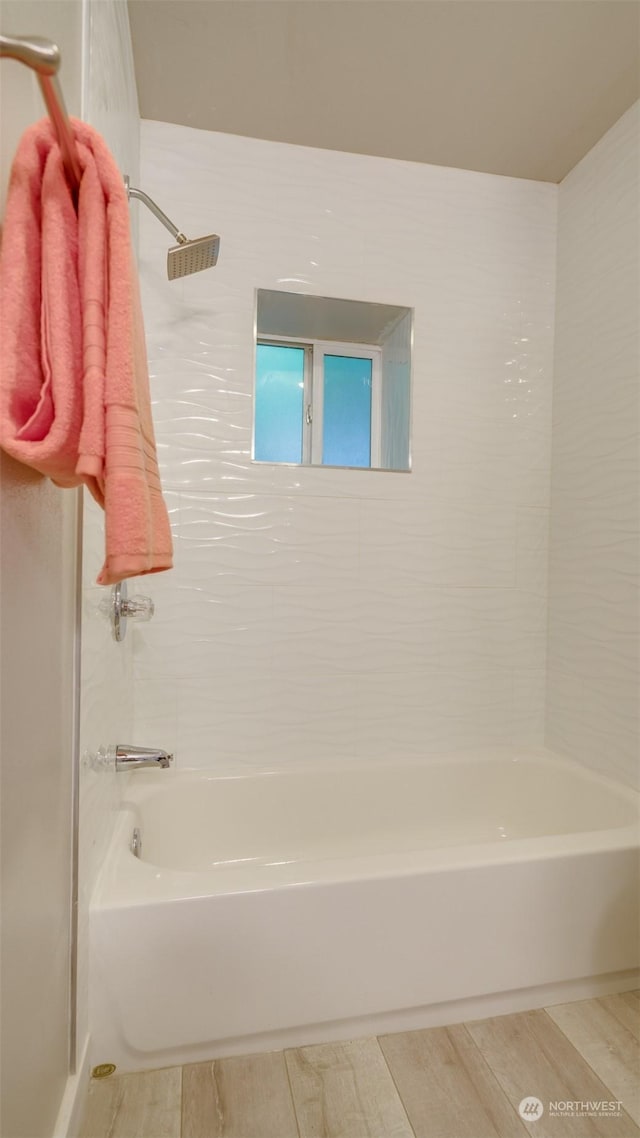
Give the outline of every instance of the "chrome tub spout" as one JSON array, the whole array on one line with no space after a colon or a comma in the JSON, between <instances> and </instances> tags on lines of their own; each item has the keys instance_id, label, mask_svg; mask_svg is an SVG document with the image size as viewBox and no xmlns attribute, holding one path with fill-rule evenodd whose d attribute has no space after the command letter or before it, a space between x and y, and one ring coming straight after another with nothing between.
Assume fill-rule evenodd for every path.
<instances>
[{"instance_id":1,"label":"chrome tub spout","mask_svg":"<svg viewBox=\"0 0 640 1138\"><path fill-rule=\"evenodd\" d=\"M162 749L148 748L123 745L116 745L116 753L115 766L117 773L140 768L168 768L173 761L174 756Z\"/></svg>"}]
</instances>

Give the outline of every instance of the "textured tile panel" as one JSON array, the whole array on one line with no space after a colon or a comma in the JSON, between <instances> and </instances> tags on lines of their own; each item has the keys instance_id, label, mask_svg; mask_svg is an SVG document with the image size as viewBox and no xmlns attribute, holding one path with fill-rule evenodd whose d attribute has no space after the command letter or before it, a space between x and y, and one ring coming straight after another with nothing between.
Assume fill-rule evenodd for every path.
<instances>
[{"instance_id":1,"label":"textured tile panel","mask_svg":"<svg viewBox=\"0 0 640 1138\"><path fill-rule=\"evenodd\" d=\"M543 720L544 610L550 424L556 187L288 146L143 122L144 186L162 186L162 205L190 235L215 230L223 236L218 268L168 285L162 279L166 242L154 218L141 216L143 292L159 453L165 486L176 496L176 569L169 579L152 583L158 610L152 624L135 631L136 737L143 738L157 725L177 736L181 763L207 765L219 754L236 759L398 753L511 741L521 725L529 741L540 741ZM404 305L415 309L412 396L412 472L406 475L251 463L254 291L260 287Z\"/></svg>"},{"instance_id":2,"label":"textured tile panel","mask_svg":"<svg viewBox=\"0 0 640 1138\"><path fill-rule=\"evenodd\" d=\"M640 326L640 273L637 254L640 229L640 105L635 104L583 160L560 186L552 482L549 569L549 666L547 704L547 737L549 744L629 783L640 782Z\"/></svg>"}]
</instances>

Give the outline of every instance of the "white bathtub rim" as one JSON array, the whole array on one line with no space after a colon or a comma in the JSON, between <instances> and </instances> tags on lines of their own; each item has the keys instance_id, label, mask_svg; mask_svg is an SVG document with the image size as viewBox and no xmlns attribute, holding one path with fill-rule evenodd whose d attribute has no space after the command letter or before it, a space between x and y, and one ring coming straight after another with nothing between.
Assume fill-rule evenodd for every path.
<instances>
[{"instance_id":1,"label":"white bathtub rim","mask_svg":"<svg viewBox=\"0 0 640 1138\"><path fill-rule=\"evenodd\" d=\"M129 848L134 818L133 812L125 810L119 819L108 856L96 887L91 907L98 910L188 900L241 893L257 893L278 889L306 889L356 881L371 881L530 861L540 862L562 858L640 848L640 836L636 825L612 830L592 831L418 850L410 852L318 859L312 862L293 861L274 865L256 865L194 870L166 869L134 857Z\"/></svg>"},{"instance_id":2,"label":"white bathtub rim","mask_svg":"<svg viewBox=\"0 0 640 1138\"><path fill-rule=\"evenodd\" d=\"M134 857L129 848L138 806L156 793L170 792L171 783L186 784L217 780L309 772L342 773L347 765L350 771L393 768L396 764L355 759L346 764L340 761L311 764L272 763L269 768L247 761L239 771L236 764L221 764L211 768L131 773L123 778L123 797L106 859L94 891L92 909L116 908L284 888L307 888L357 880L379 880L395 877L525 861L539 861L640 847L639 823L614 828L543 835L394 852L263 863L258 859L242 866L229 864L197 869L162 867ZM426 756L422 759L404 759L396 766L410 768L455 763L507 761L563 766L593 786L602 786L634 806L637 815L640 796L636 791L569 758L540 747L502 747Z\"/></svg>"}]
</instances>

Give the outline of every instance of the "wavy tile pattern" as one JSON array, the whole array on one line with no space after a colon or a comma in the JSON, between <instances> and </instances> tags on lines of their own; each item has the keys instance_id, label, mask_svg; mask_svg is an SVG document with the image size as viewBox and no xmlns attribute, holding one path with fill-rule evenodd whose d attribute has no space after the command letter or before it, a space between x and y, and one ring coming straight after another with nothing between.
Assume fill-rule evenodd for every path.
<instances>
[{"instance_id":1,"label":"wavy tile pattern","mask_svg":"<svg viewBox=\"0 0 640 1138\"><path fill-rule=\"evenodd\" d=\"M100 607L110 591L96 586L95 580L104 559L104 515L86 491L84 497L82 610L82 673L80 748L81 757L80 778L78 989L77 1024L78 1046L82 1048L88 1028L88 920L90 900L112 830L114 814L118 804L118 788L113 771L96 773L87 759L102 746L129 738L133 730L133 653L131 639L116 645ZM122 170L135 176L139 168L139 117L127 9L125 0L89 0L86 10L83 117L102 133Z\"/></svg>"},{"instance_id":2,"label":"wavy tile pattern","mask_svg":"<svg viewBox=\"0 0 640 1138\"><path fill-rule=\"evenodd\" d=\"M542 741L544 713L545 613L555 246L556 186L265 142L153 122L142 122L142 184L191 235L218 230L223 240L218 268L168 286L163 277L166 242L157 221L141 214L141 270L158 446L176 543L176 569L151 583L157 611L153 623L135 628L135 736L175 746L181 765L207 766L219 757L259 760L416 754L465 746ZM262 287L410 306L415 309L411 474L309 469L251 463L254 289Z\"/></svg>"},{"instance_id":3,"label":"wavy tile pattern","mask_svg":"<svg viewBox=\"0 0 640 1138\"><path fill-rule=\"evenodd\" d=\"M549 601L549 654L547 730L548 743L628 782L640 784L640 360L638 239L640 232L640 103L631 108L560 185L559 214Z\"/></svg>"}]
</instances>

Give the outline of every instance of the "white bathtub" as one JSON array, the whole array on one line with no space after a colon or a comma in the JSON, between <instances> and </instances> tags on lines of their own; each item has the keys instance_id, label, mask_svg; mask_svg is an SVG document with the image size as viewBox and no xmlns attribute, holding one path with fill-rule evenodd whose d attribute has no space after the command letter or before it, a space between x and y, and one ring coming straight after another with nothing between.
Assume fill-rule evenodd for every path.
<instances>
[{"instance_id":1,"label":"white bathtub","mask_svg":"<svg viewBox=\"0 0 640 1138\"><path fill-rule=\"evenodd\" d=\"M91 913L91 1026L93 1062L114 1062L124 1071L368 1033L449 1022L634 986L638 967L638 795L543 750L515 750L415 763L327 765L252 771L135 772L127 777L126 798ZM134 825L142 830L142 861L128 849Z\"/></svg>"}]
</instances>

